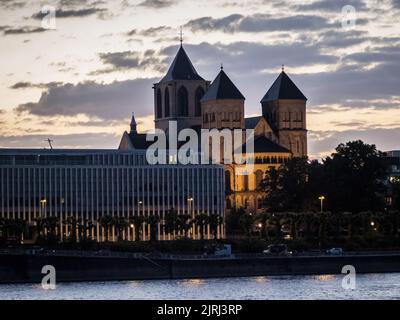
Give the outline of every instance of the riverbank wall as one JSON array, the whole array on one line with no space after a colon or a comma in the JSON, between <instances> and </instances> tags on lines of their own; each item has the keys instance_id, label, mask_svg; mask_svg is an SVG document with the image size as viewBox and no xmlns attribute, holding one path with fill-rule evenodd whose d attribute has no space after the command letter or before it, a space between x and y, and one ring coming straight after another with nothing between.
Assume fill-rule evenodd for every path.
<instances>
[{"instance_id":1,"label":"riverbank wall","mask_svg":"<svg viewBox=\"0 0 400 320\"><path fill-rule=\"evenodd\" d=\"M41 272L44 265L51 265L55 267L57 282L131 280L200 278L289 275L340 274L344 265L351 265L355 267L357 273L379 273L400 272L400 253L394 254L326 256L276 257L253 257L207 258L203 259L195 258L153 258L144 256L108 257L57 255L0 254L0 283L40 283L44 276Z\"/></svg>"}]
</instances>

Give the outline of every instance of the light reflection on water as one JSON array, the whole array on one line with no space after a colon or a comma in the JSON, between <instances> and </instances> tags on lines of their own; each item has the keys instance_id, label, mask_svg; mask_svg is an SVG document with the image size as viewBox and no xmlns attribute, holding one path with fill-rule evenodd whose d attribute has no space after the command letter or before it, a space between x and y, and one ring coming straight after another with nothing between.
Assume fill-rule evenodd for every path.
<instances>
[{"instance_id":1,"label":"light reflection on water","mask_svg":"<svg viewBox=\"0 0 400 320\"><path fill-rule=\"evenodd\" d=\"M43 290L40 285L30 284L0 285L0 300L19 299L87 299L91 300L102 299L110 300L127 299L223 299L308 299L400 299L400 272L390 274L373 274L357 275L357 288L353 290L345 290L340 286L344 275L292 276L253 277L202 279L133 281L65 283L58 284L56 290Z\"/></svg>"}]
</instances>

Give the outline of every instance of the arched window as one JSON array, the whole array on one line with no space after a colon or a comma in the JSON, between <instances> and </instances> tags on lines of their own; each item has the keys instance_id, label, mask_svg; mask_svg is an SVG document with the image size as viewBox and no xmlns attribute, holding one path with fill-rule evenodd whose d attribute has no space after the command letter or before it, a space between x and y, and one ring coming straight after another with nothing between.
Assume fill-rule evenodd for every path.
<instances>
[{"instance_id":1,"label":"arched window","mask_svg":"<svg viewBox=\"0 0 400 320\"><path fill-rule=\"evenodd\" d=\"M231 187L231 176L230 171L225 171L225 187L226 191L230 191L232 190Z\"/></svg>"},{"instance_id":2,"label":"arched window","mask_svg":"<svg viewBox=\"0 0 400 320\"><path fill-rule=\"evenodd\" d=\"M248 175L244 175L243 178L243 189L244 191L248 191L249 189L249 180Z\"/></svg>"},{"instance_id":3,"label":"arched window","mask_svg":"<svg viewBox=\"0 0 400 320\"><path fill-rule=\"evenodd\" d=\"M161 90L159 89L157 90L156 113L156 118L162 118L162 99Z\"/></svg>"},{"instance_id":4,"label":"arched window","mask_svg":"<svg viewBox=\"0 0 400 320\"><path fill-rule=\"evenodd\" d=\"M169 117L170 115L170 102L169 91L168 86L165 90L164 97L164 109L165 117Z\"/></svg>"},{"instance_id":5,"label":"arched window","mask_svg":"<svg viewBox=\"0 0 400 320\"><path fill-rule=\"evenodd\" d=\"M178 91L178 116L188 116L188 93L185 87L182 86Z\"/></svg>"},{"instance_id":6,"label":"arched window","mask_svg":"<svg viewBox=\"0 0 400 320\"><path fill-rule=\"evenodd\" d=\"M196 90L195 97L195 116L201 116L201 100L205 92L204 91L202 87L200 87Z\"/></svg>"},{"instance_id":7,"label":"arched window","mask_svg":"<svg viewBox=\"0 0 400 320\"><path fill-rule=\"evenodd\" d=\"M255 178L256 186L254 187L258 188L260 185L263 179L263 174L262 170L257 170L255 174Z\"/></svg>"}]
</instances>

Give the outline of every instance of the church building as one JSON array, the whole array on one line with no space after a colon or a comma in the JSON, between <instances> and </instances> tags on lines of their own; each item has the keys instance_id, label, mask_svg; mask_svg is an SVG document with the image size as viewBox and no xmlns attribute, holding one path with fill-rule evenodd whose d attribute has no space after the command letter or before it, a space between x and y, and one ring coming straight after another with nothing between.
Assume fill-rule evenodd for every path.
<instances>
[{"instance_id":1,"label":"church building","mask_svg":"<svg viewBox=\"0 0 400 320\"><path fill-rule=\"evenodd\" d=\"M231 164L225 164L226 210L244 208L251 214L259 211L264 194L257 189L268 170L273 167L277 168L287 161L290 157L307 157L306 103L307 99L285 72L283 68L280 74L261 99L261 116L245 118L245 97L235 85L221 66L221 70L213 82L208 81L201 77L197 72L181 44L177 53L167 73L159 82L154 84L154 101L155 127L167 133L169 126L169 121L177 121L178 132L184 128L201 129L253 129L255 134L254 145L254 155L244 155L254 157L254 171L246 175L238 174L241 165ZM135 119L132 117L130 132L125 132L120 143L119 149L123 150L136 149L145 149L153 142L146 142L146 135L137 132Z\"/></svg>"}]
</instances>

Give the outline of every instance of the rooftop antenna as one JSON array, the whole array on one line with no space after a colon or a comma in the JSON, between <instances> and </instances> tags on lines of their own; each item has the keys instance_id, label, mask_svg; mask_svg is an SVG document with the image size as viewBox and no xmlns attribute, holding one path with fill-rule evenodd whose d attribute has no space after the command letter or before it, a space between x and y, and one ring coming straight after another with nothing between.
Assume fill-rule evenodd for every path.
<instances>
[{"instance_id":1,"label":"rooftop antenna","mask_svg":"<svg viewBox=\"0 0 400 320\"><path fill-rule=\"evenodd\" d=\"M49 138L48 139L44 141L48 142L49 145L51 150L53 149L52 142L54 141Z\"/></svg>"},{"instance_id":2,"label":"rooftop antenna","mask_svg":"<svg viewBox=\"0 0 400 320\"><path fill-rule=\"evenodd\" d=\"M182 47L183 41L183 30L181 25L180 29L180 33L179 35L180 37L180 41Z\"/></svg>"}]
</instances>

